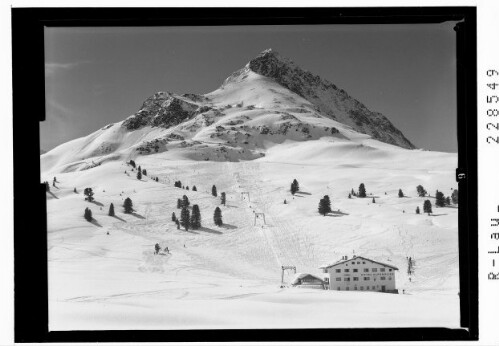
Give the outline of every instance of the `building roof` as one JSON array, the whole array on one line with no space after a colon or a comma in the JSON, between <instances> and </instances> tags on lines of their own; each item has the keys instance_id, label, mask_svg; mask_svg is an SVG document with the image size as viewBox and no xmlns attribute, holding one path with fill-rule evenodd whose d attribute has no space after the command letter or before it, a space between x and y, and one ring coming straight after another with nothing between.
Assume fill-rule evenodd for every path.
<instances>
[{"instance_id":1,"label":"building roof","mask_svg":"<svg viewBox=\"0 0 499 346\"><path fill-rule=\"evenodd\" d=\"M306 273L296 273L294 277L292 283L292 285L294 285L298 284L300 280L304 278L309 276L321 282L325 281L323 279L314 275Z\"/></svg>"},{"instance_id":2,"label":"building roof","mask_svg":"<svg viewBox=\"0 0 499 346\"><path fill-rule=\"evenodd\" d=\"M399 270L397 267L384 263L376 261L360 256L355 256L351 258L346 260L342 260L337 262L333 264L324 265L319 267L321 269L325 269L333 267L341 264L346 263L353 260L361 259L369 261L375 263L391 268L395 270Z\"/></svg>"}]
</instances>

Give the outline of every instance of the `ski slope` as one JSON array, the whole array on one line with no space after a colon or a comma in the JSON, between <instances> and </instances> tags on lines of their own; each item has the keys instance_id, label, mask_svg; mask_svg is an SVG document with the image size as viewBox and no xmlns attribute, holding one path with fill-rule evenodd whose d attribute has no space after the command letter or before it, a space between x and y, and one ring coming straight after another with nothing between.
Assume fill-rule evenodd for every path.
<instances>
[{"instance_id":1,"label":"ski slope","mask_svg":"<svg viewBox=\"0 0 499 346\"><path fill-rule=\"evenodd\" d=\"M54 175L59 182L47 195L49 280L49 318L51 330L94 329L288 328L393 327L459 327L459 296L457 207L433 208L433 216L415 214L416 205L422 209L424 199L435 199L416 197L416 186L422 184L433 197L436 189L448 196L457 185L453 179L457 158L455 154L403 149L360 136L355 141L328 137L305 141L285 141L268 145L264 157L252 161L228 162L197 161L185 156L182 148L135 158L136 163L149 172L139 181L123 157L102 161L101 165L86 170L67 170L67 163L42 165L42 181L52 181ZM298 271L323 277L319 266L353 254L388 263L401 269L395 275L399 295L368 292L343 292L281 287L281 265L295 265ZM181 214L175 203L184 195L200 207L203 227L198 230L178 230L171 218L172 213ZM318 201L326 194L331 198L333 213L324 217L317 213ZM365 184L369 198L347 198L351 188L357 190L360 183ZM222 210L224 225L218 228L213 222L213 211L218 205ZM220 205L220 198L211 196L212 184L227 195L226 206ZM132 198L135 214L124 214L122 205L126 197ZM415 260L415 271L410 281L406 272L408 256ZM93 203L84 201L83 190L90 186L96 195ZM300 192L292 197L288 188L294 178L300 183ZM155 243L169 248L170 254L153 255ZM82 217L85 207L92 209L94 220L91 224ZM175 188L172 183L179 180L191 190ZM107 216L110 202L114 204L116 217ZM254 213L265 213L266 224L256 218ZM288 284L294 274L287 273L284 279ZM404 190L405 198L398 198L398 189ZM159 177L158 183L149 177Z\"/></svg>"}]
</instances>

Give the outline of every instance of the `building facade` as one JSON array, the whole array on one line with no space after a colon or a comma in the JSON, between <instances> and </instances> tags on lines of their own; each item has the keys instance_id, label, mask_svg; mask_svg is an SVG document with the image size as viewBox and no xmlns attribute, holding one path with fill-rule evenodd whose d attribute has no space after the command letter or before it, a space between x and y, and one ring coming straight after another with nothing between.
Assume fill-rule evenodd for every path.
<instances>
[{"instance_id":1,"label":"building facade","mask_svg":"<svg viewBox=\"0 0 499 346\"><path fill-rule=\"evenodd\" d=\"M395 278L395 272L399 268L387 264L375 261L359 256L355 256L349 260L345 255L342 260L334 264L320 267L326 275L324 277L327 286L330 290L345 291L369 291L397 293Z\"/></svg>"}]
</instances>

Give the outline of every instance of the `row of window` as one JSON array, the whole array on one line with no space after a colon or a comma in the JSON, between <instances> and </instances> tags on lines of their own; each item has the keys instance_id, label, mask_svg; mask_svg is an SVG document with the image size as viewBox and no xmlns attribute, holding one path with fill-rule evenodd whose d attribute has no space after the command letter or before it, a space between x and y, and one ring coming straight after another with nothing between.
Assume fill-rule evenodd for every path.
<instances>
[{"instance_id":1,"label":"row of window","mask_svg":"<svg viewBox=\"0 0 499 346\"><path fill-rule=\"evenodd\" d=\"M365 290L376 290L375 286L367 286L366 285ZM362 291L364 290L364 286L360 286L360 290ZM339 291L342 289L339 287L337 287L337 290ZM348 287L346 287L347 292L349 290L351 289ZM358 290L356 286L352 289L357 290Z\"/></svg>"},{"instance_id":2,"label":"row of window","mask_svg":"<svg viewBox=\"0 0 499 346\"><path fill-rule=\"evenodd\" d=\"M363 277L364 281L370 281L371 277ZM342 281L350 281L351 278L347 277L345 278L343 278L344 280ZM353 277L353 281L359 281L359 278L357 277ZM386 277L382 276L381 275L380 280L386 280ZM337 276L336 281L341 281L342 277L338 277ZM388 277L389 280L392 280L392 277Z\"/></svg>"},{"instance_id":3,"label":"row of window","mask_svg":"<svg viewBox=\"0 0 499 346\"><path fill-rule=\"evenodd\" d=\"M371 271L376 273L378 268L372 268ZM369 268L364 268L363 272L369 272ZM380 272L385 272L385 268L379 268L380 270ZM350 269L344 269L345 274L346 273L350 272ZM336 273L341 273L341 269L336 269ZM358 272L358 269L353 269L353 272ZM389 269L390 273L392 270L393 269Z\"/></svg>"}]
</instances>

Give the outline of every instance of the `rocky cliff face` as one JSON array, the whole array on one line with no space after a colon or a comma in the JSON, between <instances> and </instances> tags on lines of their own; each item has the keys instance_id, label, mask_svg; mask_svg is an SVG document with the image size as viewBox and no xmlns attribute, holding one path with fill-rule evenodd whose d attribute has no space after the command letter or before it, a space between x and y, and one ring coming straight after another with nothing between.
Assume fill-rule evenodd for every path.
<instances>
[{"instance_id":1,"label":"rocky cliff face","mask_svg":"<svg viewBox=\"0 0 499 346\"><path fill-rule=\"evenodd\" d=\"M307 100L316 106L319 112L323 115L350 126L358 132L370 135L377 140L409 149L416 148L387 118L380 113L370 111L360 102L350 96L346 92L327 80L302 69L289 60L281 57L274 51L269 49L262 52L245 67L256 73L273 79L278 83Z\"/></svg>"},{"instance_id":2,"label":"rocky cliff face","mask_svg":"<svg viewBox=\"0 0 499 346\"><path fill-rule=\"evenodd\" d=\"M196 110L200 107L197 104L186 101L192 99L199 95L189 94L189 98L176 95L172 93L164 92L158 92L144 101L142 106L139 111L125 120L122 125L129 130L135 130L146 126L161 127L168 128L179 124L189 119L196 114Z\"/></svg>"}]
</instances>

